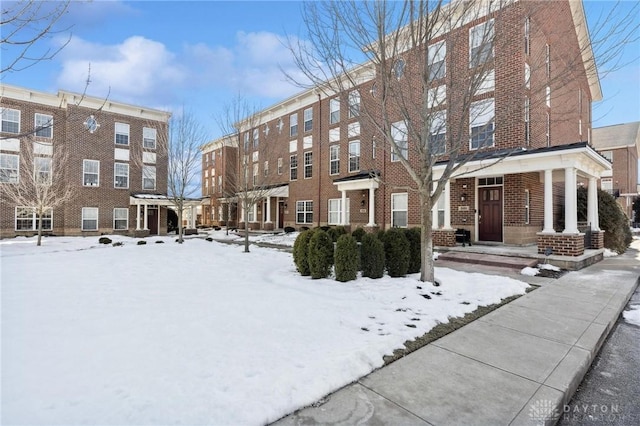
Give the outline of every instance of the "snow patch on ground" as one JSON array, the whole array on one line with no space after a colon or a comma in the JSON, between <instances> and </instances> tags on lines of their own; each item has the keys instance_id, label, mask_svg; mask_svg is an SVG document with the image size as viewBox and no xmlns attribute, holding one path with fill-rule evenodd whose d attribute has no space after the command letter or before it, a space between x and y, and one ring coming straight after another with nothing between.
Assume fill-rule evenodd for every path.
<instances>
[{"instance_id":1,"label":"snow patch on ground","mask_svg":"<svg viewBox=\"0 0 640 426\"><path fill-rule=\"evenodd\" d=\"M626 321L635 325L640 326L640 305L632 305L629 310L627 310L623 311L623 316Z\"/></svg>"},{"instance_id":2,"label":"snow patch on ground","mask_svg":"<svg viewBox=\"0 0 640 426\"><path fill-rule=\"evenodd\" d=\"M611 257L618 256L618 253L607 248L605 248L603 252L603 257Z\"/></svg>"}]
</instances>

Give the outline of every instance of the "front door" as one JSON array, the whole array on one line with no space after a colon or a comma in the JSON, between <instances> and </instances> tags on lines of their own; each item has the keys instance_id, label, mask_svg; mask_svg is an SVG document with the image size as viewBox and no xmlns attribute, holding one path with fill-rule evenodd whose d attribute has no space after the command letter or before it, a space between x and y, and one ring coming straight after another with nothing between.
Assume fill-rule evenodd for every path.
<instances>
[{"instance_id":1,"label":"front door","mask_svg":"<svg viewBox=\"0 0 640 426\"><path fill-rule=\"evenodd\" d=\"M479 187L479 214L478 218L479 232L479 241L489 241L502 242L503 238L502 231L503 226L502 219L502 186L495 187Z\"/></svg>"},{"instance_id":2,"label":"front door","mask_svg":"<svg viewBox=\"0 0 640 426\"><path fill-rule=\"evenodd\" d=\"M149 232L150 235L158 235L158 209L156 208L149 208L147 211L147 217Z\"/></svg>"},{"instance_id":3,"label":"front door","mask_svg":"<svg viewBox=\"0 0 640 426\"><path fill-rule=\"evenodd\" d=\"M284 201L279 201L278 204L278 222L276 228L280 229L284 227L284 212L285 208L284 205L285 205Z\"/></svg>"}]
</instances>

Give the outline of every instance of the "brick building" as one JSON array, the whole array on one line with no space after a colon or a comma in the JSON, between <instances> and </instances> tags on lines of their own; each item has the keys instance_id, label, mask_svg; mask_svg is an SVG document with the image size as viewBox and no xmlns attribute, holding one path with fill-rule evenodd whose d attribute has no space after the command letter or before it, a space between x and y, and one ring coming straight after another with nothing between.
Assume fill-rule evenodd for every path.
<instances>
[{"instance_id":1,"label":"brick building","mask_svg":"<svg viewBox=\"0 0 640 426\"><path fill-rule=\"evenodd\" d=\"M0 138L0 190L28 178L35 169L24 162L29 148L33 145L36 158L47 163L51 181L69 182L73 196L69 201L39 217L32 205L16 205L4 189L0 195L0 237L6 237L34 235L37 231L39 221L43 220L44 234L89 236L102 234L145 235L163 234L167 233L167 207L171 204L167 198L167 151L161 148L167 139L168 121L170 115L166 112L63 91L52 94L2 84L0 88L2 123ZM50 161L64 161L62 169Z\"/></svg>"},{"instance_id":2,"label":"brick building","mask_svg":"<svg viewBox=\"0 0 640 426\"><path fill-rule=\"evenodd\" d=\"M602 233L598 228L596 182L611 165L591 147L591 102L602 98L581 2L509 2L501 9L465 20L422 46L398 52L391 68L406 98L428 96L441 100L443 127L430 135L442 144L442 161L434 165L434 182L443 174L450 151L449 143L457 135L470 142L454 158L473 154L473 158L453 174L432 212L435 245L454 245L456 229L465 229L476 242L528 245L537 244L539 253L551 248L555 254L581 255L586 247L602 248ZM367 63L357 68L353 86L339 93L309 89L254 115L254 126L240 132L240 144L227 144L226 151L236 150L236 159L250 162L256 188L271 188L249 214L251 229L338 225L371 229L418 226L421 222L416 184L398 158L399 154L415 167L419 167L418 158L413 152L415 142L398 112L382 110L379 86L384 70ZM475 70L479 56L492 68L470 98L466 111L455 111L456 99L466 97L465 79ZM580 183L589 185L588 213L592 240L585 242L585 235L578 230L576 188ZM391 124L390 134L402 152L392 152L382 145L378 118L383 114L396 115L398 121ZM209 222L215 225L224 219L215 213L221 203L234 199L209 193ZM435 71L424 88L420 73L426 57ZM224 138L210 143L204 151L205 160L211 147L224 145ZM203 180L212 175L210 163L203 161ZM211 191L211 183L203 183L203 191ZM490 35L477 42L477 34Z\"/></svg>"},{"instance_id":3,"label":"brick building","mask_svg":"<svg viewBox=\"0 0 640 426\"><path fill-rule=\"evenodd\" d=\"M604 173L600 182L602 189L607 191L614 195L628 218L633 219L632 206L634 199L640 195L640 177L638 169L638 161L640 150L640 122L621 124L593 129L593 147L612 163L612 171Z\"/></svg>"}]
</instances>

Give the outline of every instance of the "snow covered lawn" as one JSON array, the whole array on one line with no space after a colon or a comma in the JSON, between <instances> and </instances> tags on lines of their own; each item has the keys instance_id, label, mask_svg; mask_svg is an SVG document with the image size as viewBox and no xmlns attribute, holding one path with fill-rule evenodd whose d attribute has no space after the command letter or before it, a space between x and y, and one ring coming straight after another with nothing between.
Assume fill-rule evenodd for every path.
<instances>
[{"instance_id":1,"label":"snow covered lawn","mask_svg":"<svg viewBox=\"0 0 640 426\"><path fill-rule=\"evenodd\" d=\"M43 247L36 247L34 238L0 240L2 313L2 424L82 424L123 425L170 424L259 425L273 421L382 366L382 357L441 322L512 295L525 293L526 284L512 279L436 269L441 286L418 282L417 275L401 279L360 280L344 284L333 280L313 280L297 275L290 253L252 246L251 253L242 253L242 247L196 239L177 244L174 237L149 238L143 247L127 237L112 237L114 241L124 241L124 246L99 245L96 238L45 237Z\"/></svg>"}]
</instances>

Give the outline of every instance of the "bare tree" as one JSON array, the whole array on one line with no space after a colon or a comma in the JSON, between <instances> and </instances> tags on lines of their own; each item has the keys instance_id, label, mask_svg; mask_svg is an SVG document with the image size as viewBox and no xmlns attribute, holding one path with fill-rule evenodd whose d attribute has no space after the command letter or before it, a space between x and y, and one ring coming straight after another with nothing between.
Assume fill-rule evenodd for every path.
<instances>
[{"instance_id":1,"label":"bare tree","mask_svg":"<svg viewBox=\"0 0 640 426\"><path fill-rule=\"evenodd\" d=\"M0 74L12 71L21 71L43 60L50 60L66 46L70 40L70 34L64 43L54 49L42 47L41 42L58 34L68 31L69 28L57 28L60 20L67 12L71 0L51 2L36 0L28 0L24 1L11 1L3 2L1 6L2 12L0 23L2 30L0 38L3 59Z\"/></svg>"},{"instance_id":2,"label":"bare tree","mask_svg":"<svg viewBox=\"0 0 640 426\"><path fill-rule=\"evenodd\" d=\"M76 196L77 192L75 188L65 176L68 165L66 152L61 144L49 144L40 142L30 137L25 137L21 139L14 139L20 146L19 166L15 172L2 176L1 182L5 182L1 187L3 194L2 198L22 207L23 211L18 215L23 214L25 220L29 220L34 213L37 221L37 245L41 246L41 239L45 221L51 222L51 215L55 209L69 202ZM22 220L19 215L18 220Z\"/></svg>"},{"instance_id":3,"label":"bare tree","mask_svg":"<svg viewBox=\"0 0 640 426\"><path fill-rule=\"evenodd\" d=\"M347 0L306 3L303 13L308 37L289 40L299 69L307 80L303 82L289 75L300 87L321 89L327 94L344 93L362 86L361 76L367 67L375 77L368 87L372 96L362 103L360 115L373 130L377 148L391 153L411 177L412 185L402 188L418 193L422 244L421 281L434 281L432 210L452 177L460 178L462 166L490 151L493 163L500 161L515 151L494 146L494 135L502 131L500 126L523 122L523 97L513 96L500 104L501 113L517 119L495 120L497 105L481 96L492 89L498 71L511 69L500 63L509 53L494 57L494 52L520 52L521 44L512 37L517 33L501 15L511 13L507 1L430 1L366 2ZM597 75L596 62L591 54L598 51L597 46L612 44L615 48L602 51L597 63L600 68L616 59L622 48L636 37L638 25L632 17L608 15L601 24L611 30L591 31L604 37L600 40L588 39L590 33L584 29L587 39L579 42L580 49L574 57L563 58L565 74L554 78L553 87L562 90L564 83L580 77ZM538 86L522 78L521 85L530 84L531 102L526 108L545 102L544 91L552 85L547 81ZM455 48L469 47L469 61L455 62L446 55L447 46ZM542 2L529 2L523 6L530 11L546 7ZM556 31L567 31L567 40L575 40L576 34L565 27ZM473 33L456 30L475 22ZM547 66L542 58L531 63ZM437 162L439 174L433 174Z\"/></svg>"}]
</instances>

